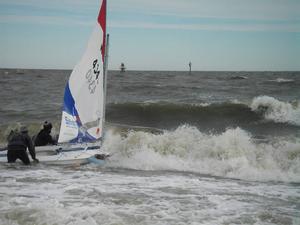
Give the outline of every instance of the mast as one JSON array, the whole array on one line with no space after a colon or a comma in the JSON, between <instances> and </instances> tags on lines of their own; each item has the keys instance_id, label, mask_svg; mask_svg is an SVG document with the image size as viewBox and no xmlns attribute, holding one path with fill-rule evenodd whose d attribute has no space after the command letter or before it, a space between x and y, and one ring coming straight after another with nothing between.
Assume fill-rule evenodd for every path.
<instances>
[{"instance_id":1,"label":"mast","mask_svg":"<svg viewBox=\"0 0 300 225\"><path fill-rule=\"evenodd\" d=\"M105 33L106 37L105 50L104 60L103 69L103 93L104 97L103 98L103 112L102 131L104 130L106 109L106 105L107 89L107 80L108 62L109 42L109 34L106 34L107 28L107 0L103 0L105 1ZM103 131L103 135L102 138L103 140L104 133Z\"/></svg>"},{"instance_id":2,"label":"mast","mask_svg":"<svg viewBox=\"0 0 300 225\"><path fill-rule=\"evenodd\" d=\"M104 84L103 82L104 87L103 85L104 94L103 111L103 118L102 129L103 131L105 120L106 103L106 99L107 79L108 63L109 41L109 34L107 34L106 39L105 55L104 60L104 76L103 80Z\"/></svg>"}]
</instances>

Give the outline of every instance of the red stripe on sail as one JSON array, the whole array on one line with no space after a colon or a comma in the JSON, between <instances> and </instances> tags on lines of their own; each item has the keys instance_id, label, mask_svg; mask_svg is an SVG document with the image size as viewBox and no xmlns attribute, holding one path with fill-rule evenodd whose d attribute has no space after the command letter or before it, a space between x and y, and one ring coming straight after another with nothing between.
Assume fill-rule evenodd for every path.
<instances>
[{"instance_id":1,"label":"red stripe on sail","mask_svg":"<svg viewBox=\"0 0 300 225\"><path fill-rule=\"evenodd\" d=\"M106 0L103 0L102 3L98 17L98 22L100 25L103 31L103 40L101 48L102 59L104 63L105 50L106 48Z\"/></svg>"}]
</instances>

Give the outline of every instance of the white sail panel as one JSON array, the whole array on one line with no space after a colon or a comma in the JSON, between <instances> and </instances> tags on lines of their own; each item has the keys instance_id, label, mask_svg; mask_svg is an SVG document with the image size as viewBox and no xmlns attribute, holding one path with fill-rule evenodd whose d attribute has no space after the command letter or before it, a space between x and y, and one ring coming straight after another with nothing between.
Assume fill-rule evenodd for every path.
<instances>
[{"instance_id":1,"label":"white sail panel","mask_svg":"<svg viewBox=\"0 0 300 225\"><path fill-rule=\"evenodd\" d=\"M65 95L69 95L71 96L65 96L64 108L59 139L59 142L63 142L70 141L74 139L79 139L73 141L84 141L102 138L102 125L104 96L103 79L104 74L102 57L101 52L101 46L103 42L103 32L100 26L97 24L91 36L86 50L81 60L75 67L69 79L68 86L66 88Z\"/></svg>"},{"instance_id":2,"label":"white sail panel","mask_svg":"<svg viewBox=\"0 0 300 225\"><path fill-rule=\"evenodd\" d=\"M103 67L102 56L100 51L102 42L103 35L102 31L99 26L96 26L88 44L87 50L86 51L80 62L74 69L69 80L69 85L71 93L75 101L75 107L79 115L79 118L83 127L89 130L90 128L97 127L101 130L101 118L103 118L104 89L103 86ZM97 139L101 137L101 132L89 133Z\"/></svg>"},{"instance_id":3,"label":"white sail panel","mask_svg":"<svg viewBox=\"0 0 300 225\"><path fill-rule=\"evenodd\" d=\"M77 123L76 122L76 118L73 116L63 111L62 115L61 128L60 127L59 143L62 143L67 142L77 137L79 132Z\"/></svg>"},{"instance_id":4,"label":"white sail panel","mask_svg":"<svg viewBox=\"0 0 300 225\"><path fill-rule=\"evenodd\" d=\"M65 89L64 102L59 139L59 143L66 142L88 142L100 139L103 135L104 106L105 102L104 73L104 59L106 20L106 1L103 0L100 12L98 18L98 22L89 40L87 48L79 63L76 65L71 74Z\"/></svg>"}]
</instances>

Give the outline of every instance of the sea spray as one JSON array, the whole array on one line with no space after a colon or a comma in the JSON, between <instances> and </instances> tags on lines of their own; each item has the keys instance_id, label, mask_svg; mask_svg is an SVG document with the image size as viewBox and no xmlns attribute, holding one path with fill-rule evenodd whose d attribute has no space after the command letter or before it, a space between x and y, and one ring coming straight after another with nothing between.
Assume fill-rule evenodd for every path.
<instances>
[{"instance_id":1,"label":"sea spray","mask_svg":"<svg viewBox=\"0 0 300 225\"><path fill-rule=\"evenodd\" d=\"M254 111L262 113L266 119L275 121L276 122L285 123L289 123L295 125L300 125L300 106L298 102L297 102L293 104L289 102L283 102L276 99L272 97L266 96L261 96L254 98L251 105L251 109Z\"/></svg>"},{"instance_id":2,"label":"sea spray","mask_svg":"<svg viewBox=\"0 0 300 225\"><path fill-rule=\"evenodd\" d=\"M276 140L266 143L256 143L249 133L239 128L231 129L227 129L223 134L207 134L200 132L197 128L185 125L179 127L173 131L166 131L161 134L155 134L139 131L131 131L125 137L112 132L108 132L104 144L104 149L113 153L109 165L113 167L122 167L130 169L145 170L169 170L191 172L210 175L250 180L271 181L300 182L300 140Z\"/></svg>"}]
</instances>

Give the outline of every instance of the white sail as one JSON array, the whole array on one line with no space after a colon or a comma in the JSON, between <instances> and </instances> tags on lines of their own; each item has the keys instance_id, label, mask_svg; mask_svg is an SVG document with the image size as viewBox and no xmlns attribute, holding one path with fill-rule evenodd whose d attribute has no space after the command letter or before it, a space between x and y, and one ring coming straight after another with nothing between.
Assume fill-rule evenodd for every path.
<instances>
[{"instance_id":1,"label":"white sail","mask_svg":"<svg viewBox=\"0 0 300 225\"><path fill-rule=\"evenodd\" d=\"M68 142L90 142L98 140L103 136L103 128L105 108L105 70L104 65L106 42L106 0L102 0L101 8L99 14L97 23L89 40L87 48L79 63L76 65L71 74L65 89L64 102L59 138L58 143Z\"/></svg>"}]
</instances>

